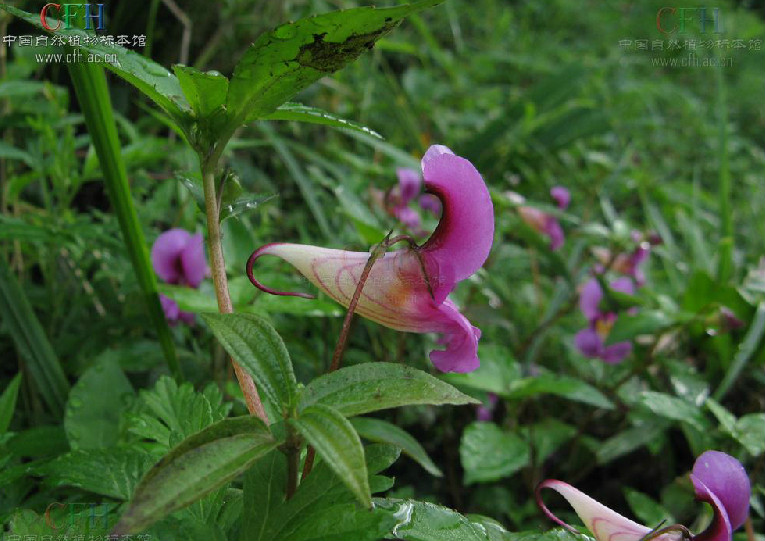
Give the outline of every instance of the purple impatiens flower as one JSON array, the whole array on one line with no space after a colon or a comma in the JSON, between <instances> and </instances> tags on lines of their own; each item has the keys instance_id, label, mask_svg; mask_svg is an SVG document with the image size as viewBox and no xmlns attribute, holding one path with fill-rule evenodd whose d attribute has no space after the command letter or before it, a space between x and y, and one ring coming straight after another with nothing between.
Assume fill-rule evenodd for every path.
<instances>
[{"instance_id":1,"label":"purple impatiens flower","mask_svg":"<svg viewBox=\"0 0 765 541\"><path fill-rule=\"evenodd\" d=\"M711 505L714 513L713 522L702 532L690 537L692 541L731 541L733 531L742 525L748 516L751 487L747 474L740 462L727 454L716 451L707 451L697 458L690 476L697 500ZM684 527L675 525L656 532L625 517L593 499L567 483L556 480L546 480L537 487L537 501L542 510L551 520L572 531L577 531L556 517L543 503L540 492L544 488L551 488L563 496L573 508L597 541L640 541L653 532L657 541L680 541Z\"/></svg>"},{"instance_id":2,"label":"purple impatiens flower","mask_svg":"<svg viewBox=\"0 0 765 541\"><path fill-rule=\"evenodd\" d=\"M422 178L418 172L409 168L398 168L396 172L399 182L397 187L392 190L386 200L386 208L389 213L410 230L416 234L422 234L420 214L408 205L419 195L422 184ZM439 200L431 194L423 194L417 199L422 210L428 210L437 215L441 209Z\"/></svg>"},{"instance_id":3,"label":"purple impatiens flower","mask_svg":"<svg viewBox=\"0 0 765 541\"><path fill-rule=\"evenodd\" d=\"M582 312L588 321L588 327L578 332L575 337L575 345L583 355L592 358L599 358L608 363L617 363L624 359L631 352L632 346L629 341L615 343L607 346L605 344L607 337L617 318L616 313L601 311L600 304L603 297L603 292L597 279L593 278L581 288L579 305ZM631 278L623 277L610 282L609 287L614 291L629 294L634 294L634 286Z\"/></svg>"},{"instance_id":4,"label":"purple impatiens flower","mask_svg":"<svg viewBox=\"0 0 765 541\"><path fill-rule=\"evenodd\" d=\"M527 206L520 206L518 210L522 219L535 230L548 236L550 240L550 246L551 250L556 250L562 246L565 239L563 230L559 222L555 216L536 208ZM550 190L550 195L554 199L561 210L565 210L568 206L570 202L570 192L565 188L561 186L556 186Z\"/></svg>"},{"instance_id":5,"label":"purple impatiens flower","mask_svg":"<svg viewBox=\"0 0 765 541\"><path fill-rule=\"evenodd\" d=\"M208 268L204 253L203 237L200 233L192 234L182 229L174 228L160 234L152 246L151 253L152 264L155 271L160 278L167 283L197 288L208 273ZM164 295L160 295L160 301L168 321L172 324L181 321L190 324L195 320L193 314L181 311L176 302Z\"/></svg>"},{"instance_id":6,"label":"purple impatiens flower","mask_svg":"<svg viewBox=\"0 0 765 541\"><path fill-rule=\"evenodd\" d=\"M459 282L474 274L485 262L491 249L494 231L494 214L490 194L480 174L469 161L453 154L446 146L434 145L429 148L421 162L426 190L439 198L443 206L441 220L430 238L422 246L388 252L375 262L361 293L356 310L362 316L396 330L419 333L434 332L442 334L439 343L446 346L444 350L430 351L430 359L437 368L445 372L470 372L478 367L477 345L481 334L459 311L455 304L448 296ZM280 293L264 286L253 276L252 268L256 258L267 254L279 257L291 264L312 283L342 305L348 307L370 256L369 252L357 252L286 243L274 243L263 246L254 252L248 261L247 273L254 285L269 293L310 297L301 293Z\"/></svg>"}]
</instances>

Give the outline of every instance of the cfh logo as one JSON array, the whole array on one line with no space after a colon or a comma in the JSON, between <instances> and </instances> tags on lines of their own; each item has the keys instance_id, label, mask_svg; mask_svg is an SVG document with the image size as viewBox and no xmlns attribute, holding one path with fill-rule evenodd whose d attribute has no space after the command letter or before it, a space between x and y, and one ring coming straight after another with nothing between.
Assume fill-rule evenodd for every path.
<instances>
[{"instance_id":1,"label":"cfh logo","mask_svg":"<svg viewBox=\"0 0 765 541\"><path fill-rule=\"evenodd\" d=\"M680 7L663 7L658 10L656 17L656 25L658 30L665 35L672 34L676 32L681 34L686 32L689 27L695 28L696 23L701 34L705 33L709 24L713 24L713 33L721 33L720 25L720 12L719 8L714 8L700 7L696 8Z\"/></svg>"},{"instance_id":2,"label":"cfh logo","mask_svg":"<svg viewBox=\"0 0 765 541\"><path fill-rule=\"evenodd\" d=\"M62 20L57 21L58 24L54 27L49 26L46 19L47 16L56 16L63 20L65 30L73 27L72 18L78 21L79 17L84 17L84 30L91 30L91 21L98 23L93 27L97 30L104 30L104 4L64 4L48 3L40 10L40 19L43 27L50 31L56 31L60 29L62 25Z\"/></svg>"}]
</instances>

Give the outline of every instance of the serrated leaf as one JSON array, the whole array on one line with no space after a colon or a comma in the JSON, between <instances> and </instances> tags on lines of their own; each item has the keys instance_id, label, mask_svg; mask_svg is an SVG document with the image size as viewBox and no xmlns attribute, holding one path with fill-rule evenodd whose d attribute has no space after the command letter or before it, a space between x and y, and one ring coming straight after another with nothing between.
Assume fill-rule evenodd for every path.
<instances>
[{"instance_id":1,"label":"serrated leaf","mask_svg":"<svg viewBox=\"0 0 765 541\"><path fill-rule=\"evenodd\" d=\"M233 120L230 125L230 132L245 121L265 117L301 90L319 79L340 69L357 58L360 54L373 46L376 41L395 28L405 16L437 4L442 0L425 0L414 4L380 9L365 7L333 12L304 19L283 25L259 37L238 62L230 82L227 100L227 107Z\"/></svg>"},{"instance_id":2,"label":"serrated leaf","mask_svg":"<svg viewBox=\"0 0 765 541\"><path fill-rule=\"evenodd\" d=\"M354 122L341 118L321 109L297 103L289 102L281 105L272 113L263 118L266 120L271 120L294 121L306 123L316 124L339 128L349 129L363 133L382 139L381 135L371 129Z\"/></svg>"},{"instance_id":3,"label":"serrated leaf","mask_svg":"<svg viewBox=\"0 0 765 541\"><path fill-rule=\"evenodd\" d=\"M11 422L15 410L19 387L21 382L21 372L19 372L11 381L0 396L0 437L7 432Z\"/></svg>"},{"instance_id":4,"label":"serrated leaf","mask_svg":"<svg viewBox=\"0 0 765 541\"><path fill-rule=\"evenodd\" d=\"M40 472L44 474L46 483L55 486L74 486L93 493L122 500L129 499L135 487L143 475L156 460L155 456L138 447L115 447L108 449L77 450L62 455L51 462L41 467Z\"/></svg>"},{"instance_id":5,"label":"serrated leaf","mask_svg":"<svg viewBox=\"0 0 765 541\"><path fill-rule=\"evenodd\" d=\"M90 44L84 44L86 38L91 36L85 31L76 27L66 28L62 24L55 34L66 38L75 37L83 44L79 48L105 59L104 66L134 86L151 99L171 116L178 120L182 119L189 110L189 106L184 96L177 78L165 68L144 56L115 44L107 45L102 43ZM1 4L1 8L42 30L47 30L42 26L39 14L30 14L6 4ZM55 27L57 21L48 17L49 26ZM114 55L117 61L111 61Z\"/></svg>"},{"instance_id":6,"label":"serrated leaf","mask_svg":"<svg viewBox=\"0 0 765 541\"><path fill-rule=\"evenodd\" d=\"M552 394L605 409L613 409L614 405L603 393L587 383L576 378L551 374L543 374L539 376L520 379L513 382L509 390L502 392L501 396L512 399L524 398L540 394Z\"/></svg>"},{"instance_id":7,"label":"serrated leaf","mask_svg":"<svg viewBox=\"0 0 765 541\"><path fill-rule=\"evenodd\" d=\"M308 384L301 394L300 410L315 404L323 404L333 407L346 416L352 416L379 410L415 404L428 404L435 405L450 404L459 405L480 402L462 393L450 385L422 371L404 365L391 363L366 363L340 369L315 379Z\"/></svg>"},{"instance_id":8,"label":"serrated leaf","mask_svg":"<svg viewBox=\"0 0 765 541\"><path fill-rule=\"evenodd\" d=\"M491 482L511 475L528 464L530 459L529 447L526 441L514 434L502 431L497 425L487 422L474 422L465 429L460 442L460 456L462 465L465 471L465 484L471 484L477 482Z\"/></svg>"},{"instance_id":9,"label":"serrated leaf","mask_svg":"<svg viewBox=\"0 0 765 541\"><path fill-rule=\"evenodd\" d=\"M433 462L419 442L404 430L395 425L379 419L363 417L352 418L351 423L361 437L374 442L387 443L397 446L407 455L417 462L432 475L442 477L443 473Z\"/></svg>"},{"instance_id":10,"label":"serrated leaf","mask_svg":"<svg viewBox=\"0 0 765 541\"><path fill-rule=\"evenodd\" d=\"M371 497L366 464L363 447L356 431L347 419L338 411L328 406L320 404L315 404L302 410L298 418L288 420L306 440L315 448L317 453L340 478L363 505L367 508L371 507Z\"/></svg>"},{"instance_id":11,"label":"serrated leaf","mask_svg":"<svg viewBox=\"0 0 765 541\"><path fill-rule=\"evenodd\" d=\"M119 425L121 413L129 404L134 393L133 388L114 358L104 357L84 372L70 391L65 410L64 425L70 445L74 449L95 449L111 447L117 443L120 431Z\"/></svg>"},{"instance_id":12,"label":"serrated leaf","mask_svg":"<svg viewBox=\"0 0 765 541\"><path fill-rule=\"evenodd\" d=\"M249 372L262 392L283 411L289 410L295 402L297 384L288 352L281 338L272 326L261 317L251 314L210 314L201 315L231 357Z\"/></svg>"},{"instance_id":13,"label":"serrated leaf","mask_svg":"<svg viewBox=\"0 0 765 541\"><path fill-rule=\"evenodd\" d=\"M166 450L206 427L225 418L231 408L230 404L224 403L221 393L216 384L211 383L201 392L196 392L190 383L185 383L179 386L173 379L166 376L159 379L155 385L154 389L141 391L136 406L136 411L128 415L127 430L143 439L159 442Z\"/></svg>"},{"instance_id":14,"label":"serrated leaf","mask_svg":"<svg viewBox=\"0 0 765 541\"><path fill-rule=\"evenodd\" d=\"M247 416L219 421L185 440L175 447L147 473L136 488L133 497L112 533L118 535L132 534L143 530L158 520L177 510L181 509L220 487L248 469L256 460L274 449L280 443L274 439L266 426L256 417Z\"/></svg>"},{"instance_id":15,"label":"serrated leaf","mask_svg":"<svg viewBox=\"0 0 765 541\"><path fill-rule=\"evenodd\" d=\"M377 498L374 501L376 508L393 512L398 521L391 533L392 538L408 541L509 541L517 539L517 534L512 534L497 524L486 522L475 522L453 510L431 503L411 500L385 499ZM574 536L570 536L570 541L575 540Z\"/></svg>"}]
</instances>

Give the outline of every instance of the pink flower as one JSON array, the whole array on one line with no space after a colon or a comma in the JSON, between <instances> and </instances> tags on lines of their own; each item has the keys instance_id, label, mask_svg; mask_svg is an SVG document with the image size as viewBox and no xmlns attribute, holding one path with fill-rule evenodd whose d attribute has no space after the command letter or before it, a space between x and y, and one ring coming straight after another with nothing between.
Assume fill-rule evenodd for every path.
<instances>
[{"instance_id":1,"label":"pink flower","mask_svg":"<svg viewBox=\"0 0 765 541\"><path fill-rule=\"evenodd\" d=\"M152 246L151 254L152 264L155 271L162 280L168 283L197 288L208 272L208 268L204 254L203 238L201 234L192 234L182 229L175 228L160 234ZM194 314L181 311L176 302L164 295L160 295L160 301L167 320L173 325L180 321L190 324L194 322Z\"/></svg>"},{"instance_id":2,"label":"pink flower","mask_svg":"<svg viewBox=\"0 0 765 541\"><path fill-rule=\"evenodd\" d=\"M582 354L591 358L599 358L608 363L617 363L624 359L631 351L632 347L630 341L620 342L607 346L605 342L617 318L616 314L612 312L601 312L600 305L603 296L603 292L597 280L593 278L584 285L580 293L580 309L588 320L588 327L578 332L575 337L575 344ZM633 281L625 276L610 283L610 288L615 291L630 294L634 293Z\"/></svg>"},{"instance_id":3,"label":"pink flower","mask_svg":"<svg viewBox=\"0 0 765 541\"><path fill-rule=\"evenodd\" d=\"M731 541L733 531L744 523L748 515L751 490L750 483L745 470L738 460L724 453L716 451L706 451L696 460L690 477L694 487L696 500L710 504L714 512L713 520L706 530L690 538L695 541ZM564 482L555 480L546 480L537 487L537 502L545 514L552 520L568 529L573 529L552 514L542 501L540 493L542 488L551 488L563 496L573 508L597 541L639 541L652 532L651 528L638 524L591 498L574 487ZM662 541L678 541L681 537L677 530L670 526L667 532L659 534L656 539Z\"/></svg>"},{"instance_id":4,"label":"pink flower","mask_svg":"<svg viewBox=\"0 0 765 541\"><path fill-rule=\"evenodd\" d=\"M546 235L550 238L550 249L554 251L561 247L565 241L564 233L559 222L555 216L533 207L525 206L520 206L518 209L522 219L530 226L537 231ZM561 210L565 210L568 206L570 202L570 193L565 187L557 186L550 190L551 196L556 202Z\"/></svg>"},{"instance_id":5,"label":"pink flower","mask_svg":"<svg viewBox=\"0 0 765 541\"><path fill-rule=\"evenodd\" d=\"M434 145L429 148L422 160L422 169L426 190L439 198L443 206L443 214L435 231L422 246L389 252L376 261L364 286L356 311L364 317L396 330L419 333L434 332L442 334L438 342L446 346L444 350L435 350L430 353L430 359L436 367L445 372L469 372L478 367L477 346L481 331L471 325L448 296L459 282L474 274L484 263L489 254L493 240L494 226L493 205L487 188L481 176L469 161L453 154L446 146ZM370 254L366 252L354 252L297 244L275 243L265 245L254 252L248 261L247 273L255 286L268 293L311 297L302 293L282 293L271 290L256 280L252 272L253 262L262 255L275 255L290 263L313 284L342 305L348 306Z\"/></svg>"},{"instance_id":6,"label":"pink flower","mask_svg":"<svg viewBox=\"0 0 765 541\"><path fill-rule=\"evenodd\" d=\"M494 392L489 392L487 398L487 403L481 404L476 407L476 420L481 421L491 421L493 416L494 411L498 402L498 397Z\"/></svg>"}]
</instances>

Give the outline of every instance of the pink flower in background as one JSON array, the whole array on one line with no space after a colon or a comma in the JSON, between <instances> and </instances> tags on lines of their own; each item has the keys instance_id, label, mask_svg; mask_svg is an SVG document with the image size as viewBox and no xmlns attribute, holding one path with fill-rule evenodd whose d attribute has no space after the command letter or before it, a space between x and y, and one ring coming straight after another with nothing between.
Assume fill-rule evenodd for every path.
<instances>
[{"instance_id":1,"label":"pink flower in background","mask_svg":"<svg viewBox=\"0 0 765 541\"><path fill-rule=\"evenodd\" d=\"M594 277L584 285L580 293L579 307L588 321L588 327L578 332L575 337L575 344L582 354L591 358L599 358L608 363L617 363L624 359L631 351L632 347L630 341L620 342L606 346L605 343L610 331L617 319L617 314L612 312L602 312L600 306L603 296L603 292L598 281ZM634 294L634 286L631 278L623 277L611 282L609 286L612 290L628 294Z\"/></svg>"},{"instance_id":2,"label":"pink flower in background","mask_svg":"<svg viewBox=\"0 0 765 541\"><path fill-rule=\"evenodd\" d=\"M631 252L625 253L620 253L614 257L608 249L600 248L594 250L596 256L600 262L601 266L607 266L614 271L632 277L638 287L644 285L646 280L645 274L642 267L650 254L651 247L661 243L661 238L655 234L651 234L647 236L638 231L633 231L631 237L636 246Z\"/></svg>"},{"instance_id":3,"label":"pink flower in background","mask_svg":"<svg viewBox=\"0 0 765 541\"><path fill-rule=\"evenodd\" d=\"M707 451L697 458L690 476L694 489L696 500L710 504L714 513L713 521L703 532L691 536L692 541L731 541L733 531L742 525L748 516L751 491L750 481L741 463L733 457L719 451ZM551 488L563 496L573 508L597 541L639 541L652 532L652 528L638 524L591 498L574 487L564 482L555 480L546 480L537 487L537 501L542 510L551 520L570 530L575 530L552 514L542 501L540 492L544 488ZM683 538L678 530L672 530L670 525L668 532L659 534L655 539L662 541L678 541Z\"/></svg>"},{"instance_id":4,"label":"pink flower in background","mask_svg":"<svg viewBox=\"0 0 765 541\"><path fill-rule=\"evenodd\" d=\"M192 234L182 229L174 228L160 234L153 244L151 251L152 264L155 271L160 278L167 283L197 288L208 273L208 268L204 253L203 237L200 233ZM190 324L194 322L194 314L180 311L176 302L164 295L160 295L160 300L167 319L172 325L180 321Z\"/></svg>"},{"instance_id":5,"label":"pink flower in background","mask_svg":"<svg viewBox=\"0 0 765 541\"><path fill-rule=\"evenodd\" d=\"M487 398L487 403L480 405L476 407L476 419L479 421L491 421L493 416L494 411L498 402L498 397L495 393L489 392Z\"/></svg>"},{"instance_id":6,"label":"pink flower in background","mask_svg":"<svg viewBox=\"0 0 765 541\"><path fill-rule=\"evenodd\" d=\"M546 235L550 238L550 246L551 250L556 250L562 246L565 240L564 233L560 224L556 217L548 213L536 208L527 206L520 206L518 209L522 219L530 226L537 231ZM550 190L551 197L555 200L558 206L561 210L565 210L568 206L570 202L570 193L565 187L557 186Z\"/></svg>"},{"instance_id":7,"label":"pink flower in background","mask_svg":"<svg viewBox=\"0 0 765 541\"><path fill-rule=\"evenodd\" d=\"M477 345L481 333L461 314L449 295L459 282L474 274L484 263L491 249L494 231L493 205L487 188L480 174L469 161L453 154L446 146L434 145L429 148L422 160L422 169L426 190L438 197L444 207L441 219L433 234L422 246L389 252L376 261L363 288L356 310L362 316L396 330L419 333L434 332L443 334L439 341L446 349L430 351L430 359L437 368L445 372L469 372L478 367ZM252 272L253 262L262 255L275 255L290 263L313 284L342 305L348 307L370 254L296 244L275 243L265 245L254 252L248 261L247 273L254 285L264 291L275 294L311 297L307 294L276 292L257 281Z\"/></svg>"},{"instance_id":8,"label":"pink flower in background","mask_svg":"<svg viewBox=\"0 0 765 541\"><path fill-rule=\"evenodd\" d=\"M399 182L385 197L377 197L382 201L382 205L390 215L394 216L399 222L416 235L424 234L421 228L421 216L414 208L410 207L410 203L416 199L421 209L432 212L435 216L441 213L441 205L439 199L432 194L423 194L418 197L423 183L420 175L417 171L407 168L398 168L396 172Z\"/></svg>"}]
</instances>

